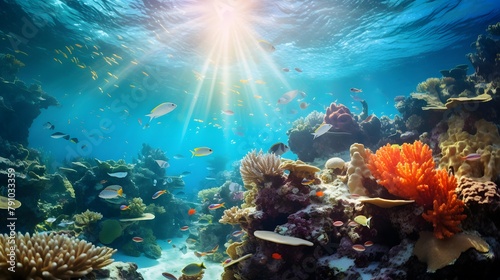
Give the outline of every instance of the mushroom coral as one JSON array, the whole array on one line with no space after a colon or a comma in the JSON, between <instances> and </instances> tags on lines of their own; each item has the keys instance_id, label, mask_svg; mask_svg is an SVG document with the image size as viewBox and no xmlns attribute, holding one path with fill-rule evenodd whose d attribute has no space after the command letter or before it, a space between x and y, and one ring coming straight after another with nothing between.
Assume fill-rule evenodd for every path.
<instances>
[{"instance_id":1,"label":"mushroom coral","mask_svg":"<svg viewBox=\"0 0 500 280\"><path fill-rule=\"evenodd\" d=\"M432 157L432 151L428 146L419 141L417 141L412 144L404 144L400 147L392 146L388 144L380 149L374 154L368 152L368 168L379 184L383 186L392 194L402 198L414 200L419 205L423 206L425 210L422 217L433 224L435 237L441 239L451 236L460 231L460 222L467 217L463 213L464 207L464 203L458 199L455 190L457 183L455 176L451 176L444 170L435 170L435 163Z\"/></svg>"}]
</instances>

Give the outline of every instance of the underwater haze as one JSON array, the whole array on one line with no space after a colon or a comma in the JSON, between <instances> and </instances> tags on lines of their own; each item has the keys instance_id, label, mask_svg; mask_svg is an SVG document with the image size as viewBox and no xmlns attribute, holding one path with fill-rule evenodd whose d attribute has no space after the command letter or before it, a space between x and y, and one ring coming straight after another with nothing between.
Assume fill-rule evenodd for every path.
<instances>
[{"instance_id":1,"label":"underwater haze","mask_svg":"<svg viewBox=\"0 0 500 280\"><path fill-rule=\"evenodd\" d=\"M360 112L360 105L350 97L349 87L361 88L372 114L392 116L397 113L392 98L413 92L417 83L428 77L439 76L439 70L451 68L457 64L467 63L465 54L472 50L469 46L498 16L500 5L495 1L169 1L2 1L2 35L1 48L4 53L15 53L27 65L19 73L19 80L43 85L43 90L59 100L60 106L43 110L30 129L29 144L50 154L57 163L71 156L95 157L105 159L133 159L143 143L165 150L169 158L178 153L190 157L190 150L199 146L211 146L215 155L224 156L229 161L238 160L252 148L267 150L275 142L286 142L286 133L292 121L314 110L322 112L333 101L345 104L355 113ZM90 142L85 150L74 147L65 147L53 139L43 125L47 120L56 126L56 130L87 141L93 131L99 133L98 139ZM308 108L301 109L297 100L285 105L276 104L282 93L295 89L305 92ZM178 106L173 112L150 122L146 115L161 102L173 102ZM270 52L259 46L259 39L274 45L275 51ZM232 110L234 115L221 114L221 110Z\"/></svg>"},{"instance_id":2,"label":"underwater haze","mask_svg":"<svg viewBox=\"0 0 500 280\"><path fill-rule=\"evenodd\" d=\"M486 243L496 239L498 221L499 207L471 222L464 217L482 211L470 206L465 198L449 192L462 174L488 190L483 206L500 199L495 183L500 182L500 144L497 88L500 83L500 1L496 0L275 0L0 0L0 167L0 180L12 173L17 177L16 210L28 218L17 226L17 232L70 233L83 240L118 249L118 260L136 262L145 279L172 279L166 272L192 277L204 271L210 280L226 271L226 279L276 279L290 272L285 269L312 256L318 261L318 274L294 274L299 279L338 279L323 277L356 269L367 268L353 279L370 279L378 265L389 267L380 256L405 256L404 249L415 244L421 230L434 231L427 238L446 239L465 229L486 237L473 244L480 253L488 252ZM400 181L422 183L425 176L449 184L449 190L433 193L456 211L437 207L437 202L404 194L382 184L402 176L383 171L385 154L374 154L383 146L395 166L401 161L400 153L411 150L427 161L427 173L419 169ZM420 265L418 272L400 265L408 277L419 277L453 265L458 257L433 267L431 255L401 262ZM427 213L439 208L454 217L454 226L439 226L440 219ZM363 199L393 199L399 208L365 206ZM363 167L355 167L354 143L363 143ZM8 188L0 182L0 211L6 209ZM272 232L303 239L278 243ZM481 143L466 149L451 148L455 143ZM353 173L362 189L353 191L350 184ZM439 274L435 279L452 279L455 274ZM490 265L500 245L485 260ZM309 249L334 250L317 254ZM474 136L459 140L466 132ZM84 226L77 221L88 219Z\"/></svg>"}]
</instances>

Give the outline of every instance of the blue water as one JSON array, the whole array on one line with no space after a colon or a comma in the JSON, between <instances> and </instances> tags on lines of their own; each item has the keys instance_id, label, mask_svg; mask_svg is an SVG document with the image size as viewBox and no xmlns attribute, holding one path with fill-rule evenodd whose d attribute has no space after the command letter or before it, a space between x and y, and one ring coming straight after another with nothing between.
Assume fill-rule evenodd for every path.
<instances>
[{"instance_id":1,"label":"blue water","mask_svg":"<svg viewBox=\"0 0 500 280\"><path fill-rule=\"evenodd\" d=\"M429 77L440 77L439 70L452 68L458 64L469 64L464 55L474 50L469 46L488 26L500 20L500 3L496 1L265 1L120 1L116 0L104 1L4 1L0 2L0 53L12 53L26 65L17 76L27 83L39 83L47 93L57 98L61 106L45 109L30 128L29 145L42 150L50 158L51 166L56 167L75 157L134 160L144 143L165 151L171 165L167 173L173 176L187 170L193 174L185 178L186 186L193 186L211 173L206 168L214 158L227 162L226 168L253 148L266 150L276 142L287 142L286 132L293 121L315 110L322 112L333 101L345 104L356 113L360 113L359 104L350 97L349 87L362 88L361 96L369 103L371 113L393 117L398 113L394 107L393 97L412 93L418 83ZM278 105L277 100L282 94L295 88L308 94L302 101L311 105L302 111L297 100L285 105ZM149 121L145 115L161 102L174 102L179 106L172 112L154 120L145 128ZM206 145L215 151L210 157L191 158L190 149ZM64 132L81 140L78 144L49 137L55 131ZM271 53L260 46L259 40L265 40L276 49ZM42 128L47 120L56 126L54 131ZM227 108L235 112L230 116L220 113ZM177 161L171 157L180 153L186 157ZM291 151L284 157L297 158Z\"/></svg>"}]
</instances>

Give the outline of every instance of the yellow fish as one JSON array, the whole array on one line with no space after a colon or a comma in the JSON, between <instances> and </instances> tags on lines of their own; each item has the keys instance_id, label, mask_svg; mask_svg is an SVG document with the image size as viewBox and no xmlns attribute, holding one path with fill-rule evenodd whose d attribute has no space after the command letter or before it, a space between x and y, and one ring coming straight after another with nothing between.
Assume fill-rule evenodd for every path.
<instances>
[{"instance_id":1,"label":"yellow fish","mask_svg":"<svg viewBox=\"0 0 500 280\"><path fill-rule=\"evenodd\" d=\"M354 220L356 222L363 226L370 228L371 217L367 218L367 217L363 215L359 215L355 217Z\"/></svg>"},{"instance_id":2,"label":"yellow fish","mask_svg":"<svg viewBox=\"0 0 500 280\"><path fill-rule=\"evenodd\" d=\"M194 148L194 151L189 151L192 153L192 157L197 156L205 156L209 155L213 153L213 150L211 148L205 147L197 147L199 148Z\"/></svg>"}]
</instances>

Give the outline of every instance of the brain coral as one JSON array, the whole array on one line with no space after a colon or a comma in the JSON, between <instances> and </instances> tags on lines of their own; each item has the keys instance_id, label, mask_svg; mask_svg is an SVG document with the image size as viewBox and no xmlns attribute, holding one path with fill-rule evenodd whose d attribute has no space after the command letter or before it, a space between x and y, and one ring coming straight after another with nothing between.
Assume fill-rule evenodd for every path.
<instances>
[{"instance_id":1,"label":"brain coral","mask_svg":"<svg viewBox=\"0 0 500 280\"><path fill-rule=\"evenodd\" d=\"M448 131L439 137L439 146L442 152L442 157L439 162L439 167L446 169L452 166L455 171L455 175L476 178L480 178L485 181L489 181L496 178L499 174L500 170L500 136L497 128L495 124L482 119L474 123L475 134L471 134L464 129L466 125L464 119L458 116L453 116L448 119ZM464 161L462 158L472 153L478 153L482 156L476 161Z\"/></svg>"},{"instance_id":2,"label":"brain coral","mask_svg":"<svg viewBox=\"0 0 500 280\"><path fill-rule=\"evenodd\" d=\"M63 279L78 278L84 276L93 270L101 268L113 262L111 256L117 250L106 247L96 247L91 243L64 235L52 234L24 234L18 233L13 240L15 240L15 246L9 242L11 240L7 234L0 235L0 279ZM10 266L8 252L6 249L11 246L15 247L15 272L11 272L6 269Z\"/></svg>"},{"instance_id":3,"label":"brain coral","mask_svg":"<svg viewBox=\"0 0 500 280\"><path fill-rule=\"evenodd\" d=\"M324 118L324 122L332 125L331 131L346 132L354 132L359 131L359 124L355 120L351 112L345 105L341 104L337 105L336 103L332 103L327 109L326 114Z\"/></svg>"}]
</instances>

